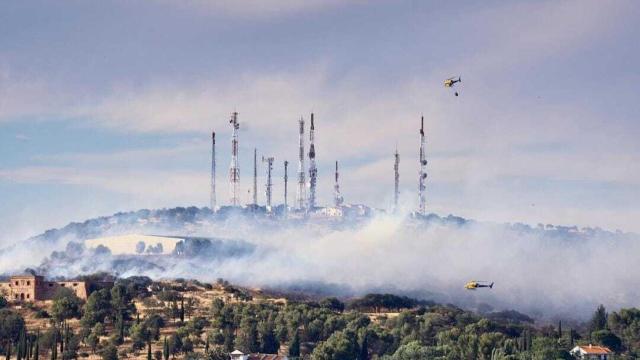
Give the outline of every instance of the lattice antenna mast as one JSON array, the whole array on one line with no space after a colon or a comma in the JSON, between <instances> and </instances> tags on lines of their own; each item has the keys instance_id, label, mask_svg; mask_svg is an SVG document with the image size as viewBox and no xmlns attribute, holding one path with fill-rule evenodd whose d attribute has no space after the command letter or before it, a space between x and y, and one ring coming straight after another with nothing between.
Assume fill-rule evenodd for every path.
<instances>
[{"instance_id":1,"label":"lattice antenna mast","mask_svg":"<svg viewBox=\"0 0 640 360\"><path fill-rule=\"evenodd\" d=\"M254 152L253 181L253 206L257 206L258 203L257 198L257 150L258 149L254 148Z\"/></svg>"},{"instance_id":2,"label":"lattice antenna mast","mask_svg":"<svg viewBox=\"0 0 640 360\"><path fill-rule=\"evenodd\" d=\"M420 140L420 152L419 157L420 161L419 184L419 207L418 211L420 215L426 215L426 202L425 195L427 174L426 169L427 162L425 154L425 150L426 146L425 143L424 122L424 118L422 115L421 119Z\"/></svg>"},{"instance_id":3,"label":"lattice antenna mast","mask_svg":"<svg viewBox=\"0 0 640 360\"><path fill-rule=\"evenodd\" d=\"M211 173L211 180L210 199L210 203L211 209L214 213L217 209L216 188L216 165L215 142L215 132L212 132L212 150Z\"/></svg>"},{"instance_id":4,"label":"lattice antenna mast","mask_svg":"<svg viewBox=\"0 0 640 360\"><path fill-rule=\"evenodd\" d=\"M229 181L231 197L230 201L232 206L239 206L240 202L239 195L240 171L238 163L238 129L239 131L238 112L233 112L230 119L229 123L232 124L233 129L232 134L232 155L229 174Z\"/></svg>"},{"instance_id":5,"label":"lattice antenna mast","mask_svg":"<svg viewBox=\"0 0 640 360\"><path fill-rule=\"evenodd\" d=\"M335 174L334 195L334 203L337 208L343 204L343 198L340 192L339 183L339 176L338 161L336 161L335 166Z\"/></svg>"},{"instance_id":6,"label":"lattice antenna mast","mask_svg":"<svg viewBox=\"0 0 640 360\"><path fill-rule=\"evenodd\" d=\"M266 207L269 212L272 208L272 171L273 167L274 157L269 157L265 158L263 155L262 161L267 163L266 176L266 184L265 188L266 202Z\"/></svg>"},{"instance_id":7,"label":"lattice antenna mast","mask_svg":"<svg viewBox=\"0 0 640 360\"><path fill-rule=\"evenodd\" d=\"M285 160L284 163L284 208L285 214L288 210L288 166L289 162Z\"/></svg>"},{"instance_id":8,"label":"lattice antenna mast","mask_svg":"<svg viewBox=\"0 0 640 360\"><path fill-rule=\"evenodd\" d=\"M306 180L305 180L304 149L304 119L300 117L299 124L299 155L298 176L297 199L297 209L301 210L305 208L306 194L306 190L305 186Z\"/></svg>"},{"instance_id":9,"label":"lattice antenna mast","mask_svg":"<svg viewBox=\"0 0 640 360\"><path fill-rule=\"evenodd\" d=\"M315 146L314 141L315 143L314 132L315 134L314 119L314 115L315 114L311 113L310 139L309 160L309 191L308 209L313 210L316 206L316 193L317 175Z\"/></svg>"},{"instance_id":10,"label":"lattice antenna mast","mask_svg":"<svg viewBox=\"0 0 640 360\"><path fill-rule=\"evenodd\" d=\"M394 156L394 181L395 179L394 188L394 211L396 211L398 207L399 193L399 168L400 158L396 145L396 150Z\"/></svg>"}]
</instances>

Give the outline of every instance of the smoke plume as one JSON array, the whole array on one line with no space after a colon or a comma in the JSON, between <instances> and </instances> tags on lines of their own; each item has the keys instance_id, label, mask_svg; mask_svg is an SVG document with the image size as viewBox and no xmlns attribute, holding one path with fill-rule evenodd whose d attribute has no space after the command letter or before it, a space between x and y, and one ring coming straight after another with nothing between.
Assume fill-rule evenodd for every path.
<instances>
[{"instance_id":1,"label":"smoke plume","mask_svg":"<svg viewBox=\"0 0 640 360\"><path fill-rule=\"evenodd\" d=\"M31 266L51 277L61 276L70 277L97 271L110 271L122 276L147 275L153 278L180 277L211 281L222 278L241 285L280 289L303 289L325 295L351 296L376 291L385 291L474 308L487 305L495 310L514 309L540 317L563 316L584 319L600 302L611 308L638 306L640 281L637 256L640 252L640 239L635 234L613 233L599 229L537 225L480 223L451 216L442 218L432 214L425 219L416 219L404 214L380 214L366 220L329 222L315 221L284 221L236 214L213 220L210 210L190 208L118 214L111 218L95 219L28 240L25 244L39 244L40 249L58 250L42 259L36 259L30 246L16 247L2 251L0 271L9 272ZM137 233L190 236L212 239L198 245L208 248L162 256L115 256L105 249L86 249L81 242L90 237L127 233ZM464 284L472 279L495 282L493 289L464 290ZM149 218L162 218L161 223L140 221Z\"/></svg>"}]
</instances>

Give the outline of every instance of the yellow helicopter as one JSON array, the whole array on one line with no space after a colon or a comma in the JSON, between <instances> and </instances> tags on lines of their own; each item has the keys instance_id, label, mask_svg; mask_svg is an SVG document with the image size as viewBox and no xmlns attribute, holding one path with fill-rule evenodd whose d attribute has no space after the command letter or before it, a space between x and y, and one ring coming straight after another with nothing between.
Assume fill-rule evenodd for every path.
<instances>
[{"instance_id":1,"label":"yellow helicopter","mask_svg":"<svg viewBox=\"0 0 640 360\"><path fill-rule=\"evenodd\" d=\"M449 78L444 81L444 86L448 88L452 88L456 83L460 83L461 82L461 78L459 75L457 79L454 77ZM458 96L459 95L457 91L453 93L456 95L454 96Z\"/></svg>"},{"instance_id":2,"label":"yellow helicopter","mask_svg":"<svg viewBox=\"0 0 640 360\"><path fill-rule=\"evenodd\" d=\"M488 288L492 289L492 288L494 284L492 281L489 285L487 281L478 281L472 280L465 284L465 289L470 290L475 290L479 288Z\"/></svg>"}]
</instances>

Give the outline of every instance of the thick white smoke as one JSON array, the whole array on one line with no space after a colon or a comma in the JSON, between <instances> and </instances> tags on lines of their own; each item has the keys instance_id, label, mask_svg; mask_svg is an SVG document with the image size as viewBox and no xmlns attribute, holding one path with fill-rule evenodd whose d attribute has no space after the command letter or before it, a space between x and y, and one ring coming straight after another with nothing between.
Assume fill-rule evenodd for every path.
<instances>
[{"instance_id":1,"label":"thick white smoke","mask_svg":"<svg viewBox=\"0 0 640 360\"><path fill-rule=\"evenodd\" d=\"M82 257L63 265L48 268L49 276L75 276L82 272L117 271L123 276L146 275L156 278L169 277L197 278L208 281L222 278L248 286L279 288L309 287L323 294L352 295L373 291L388 291L471 307L486 303L496 310L515 309L539 316L561 315L582 318L589 314L597 304L602 303L612 308L638 306L640 291L639 263L640 241L636 235L610 233L596 229L532 228L527 226L469 222L459 223L453 219L434 218L429 221L416 221L405 214L391 215L382 214L360 224L295 224L233 217L223 221L202 223L196 227L191 226L188 235L243 240L255 246L240 255L191 258L172 257L115 259L108 255ZM124 225L109 229L109 234L144 231L156 234L185 234L185 228L150 228L137 225ZM468 280L484 280L496 283L493 289L466 290L462 287ZM4 254L0 272L36 264L16 263L14 255Z\"/></svg>"}]
</instances>

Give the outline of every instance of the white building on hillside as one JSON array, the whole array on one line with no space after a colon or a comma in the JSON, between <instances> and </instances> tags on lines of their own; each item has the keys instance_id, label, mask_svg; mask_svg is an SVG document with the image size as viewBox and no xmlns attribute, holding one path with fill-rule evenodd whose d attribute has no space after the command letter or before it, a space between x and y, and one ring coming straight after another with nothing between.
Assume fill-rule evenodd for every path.
<instances>
[{"instance_id":1,"label":"white building on hillside","mask_svg":"<svg viewBox=\"0 0 640 360\"><path fill-rule=\"evenodd\" d=\"M584 360L609 360L613 354L613 353L609 348L601 346L595 346L590 344L588 345L577 346L570 351L571 355Z\"/></svg>"},{"instance_id":2,"label":"white building on hillside","mask_svg":"<svg viewBox=\"0 0 640 360\"><path fill-rule=\"evenodd\" d=\"M230 359L233 360L288 360L288 357L286 356L274 354L245 354L238 350L234 350L234 351L230 353Z\"/></svg>"}]
</instances>

